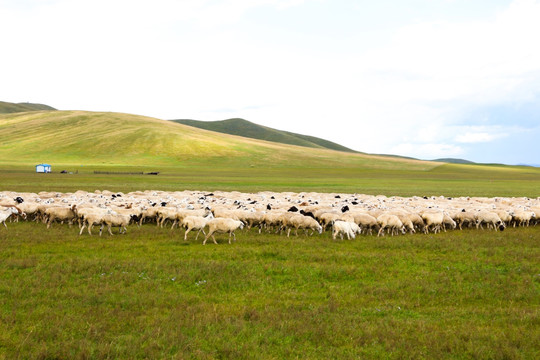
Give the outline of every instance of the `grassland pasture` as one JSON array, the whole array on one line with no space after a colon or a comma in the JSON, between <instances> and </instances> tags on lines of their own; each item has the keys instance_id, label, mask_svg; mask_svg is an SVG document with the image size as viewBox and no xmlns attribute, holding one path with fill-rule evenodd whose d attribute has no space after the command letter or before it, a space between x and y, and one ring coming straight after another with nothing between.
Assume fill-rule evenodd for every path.
<instances>
[{"instance_id":1,"label":"grassland pasture","mask_svg":"<svg viewBox=\"0 0 540 360\"><path fill-rule=\"evenodd\" d=\"M359 236L355 241L333 241L328 233L287 238L276 234L258 234L255 230L238 232L236 244L226 245L226 236L218 236L219 245L202 245L191 238L184 243L182 232L156 228L153 224L128 228L128 235L78 236L78 229L56 224L46 231L43 224L22 222L8 224L9 229L0 229L0 353L5 358L391 358L444 358L533 359L539 356L540 320L539 228L510 228L503 232L468 230L426 235L409 235L390 237Z\"/></svg>"}]
</instances>

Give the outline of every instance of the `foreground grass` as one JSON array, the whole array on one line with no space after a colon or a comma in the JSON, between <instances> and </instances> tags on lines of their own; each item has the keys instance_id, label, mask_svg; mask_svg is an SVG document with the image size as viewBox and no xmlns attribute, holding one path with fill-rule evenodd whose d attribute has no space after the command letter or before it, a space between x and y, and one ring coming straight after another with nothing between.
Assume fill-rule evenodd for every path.
<instances>
[{"instance_id":1,"label":"foreground grass","mask_svg":"<svg viewBox=\"0 0 540 360\"><path fill-rule=\"evenodd\" d=\"M180 232L171 233L151 225L130 228L127 236L77 236L77 231L57 224L47 232L42 224L19 223L0 230L0 358L269 358L351 358L431 358L534 359L540 356L540 228L513 229L503 232L475 231L457 231L434 235L420 235L378 238L362 236L353 241L332 241L329 234L286 238L278 235L240 232L236 243L227 245L223 236L218 238L220 245L201 245L201 241L182 241Z\"/></svg>"}]
</instances>

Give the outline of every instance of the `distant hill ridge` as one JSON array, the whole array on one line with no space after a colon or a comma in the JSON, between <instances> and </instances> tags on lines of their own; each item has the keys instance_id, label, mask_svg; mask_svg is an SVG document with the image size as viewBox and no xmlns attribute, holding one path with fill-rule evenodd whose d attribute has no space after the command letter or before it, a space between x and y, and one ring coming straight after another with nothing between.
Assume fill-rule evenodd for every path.
<instances>
[{"instance_id":1,"label":"distant hill ridge","mask_svg":"<svg viewBox=\"0 0 540 360\"><path fill-rule=\"evenodd\" d=\"M442 158L433 160L432 161L448 163L461 164L476 164L473 162L468 160L456 158Z\"/></svg>"},{"instance_id":2,"label":"distant hill ridge","mask_svg":"<svg viewBox=\"0 0 540 360\"><path fill-rule=\"evenodd\" d=\"M279 130L264 126L239 118L230 119L215 121L204 121L187 119L171 120L173 121L182 124L206 130L240 136L254 139L293 145L315 148L328 149L353 153L358 153L358 152L333 142L315 137Z\"/></svg>"},{"instance_id":3,"label":"distant hill ridge","mask_svg":"<svg viewBox=\"0 0 540 360\"><path fill-rule=\"evenodd\" d=\"M58 109L56 109L47 105L42 104L30 103L13 103L0 101L0 112L5 114L9 113L13 113L33 111L54 111Z\"/></svg>"}]
</instances>

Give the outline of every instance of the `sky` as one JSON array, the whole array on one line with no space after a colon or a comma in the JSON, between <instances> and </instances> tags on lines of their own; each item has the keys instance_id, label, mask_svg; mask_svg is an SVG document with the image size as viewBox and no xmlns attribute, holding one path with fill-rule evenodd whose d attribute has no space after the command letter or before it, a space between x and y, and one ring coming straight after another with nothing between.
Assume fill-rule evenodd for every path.
<instances>
[{"instance_id":1,"label":"sky","mask_svg":"<svg viewBox=\"0 0 540 360\"><path fill-rule=\"evenodd\" d=\"M540 164L540 0L146 0L0 0L0 101L43 103L61 110L112 111L169 119L221 120L238 117L269 127L323 138L362 152L408 156L421 159L460 158L483 163Z\"/></svg>"}]
</instances>

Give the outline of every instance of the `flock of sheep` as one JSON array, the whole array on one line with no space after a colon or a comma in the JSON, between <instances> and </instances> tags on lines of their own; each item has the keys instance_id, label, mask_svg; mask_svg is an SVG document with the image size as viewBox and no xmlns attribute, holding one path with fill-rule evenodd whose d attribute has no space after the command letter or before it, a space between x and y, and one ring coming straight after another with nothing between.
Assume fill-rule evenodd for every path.
<instances>
[{"instance_id":1,"label":"flock of sheep","mask_svg":"<svg viewBox=\"0 0 540 360\"><path fill-rule=\"evenodd\" d=\"M100 236L105 226L111 236L113 227L119 227L119 233L126 233L129 224L155 223L160 228L167 226L185 228L184 241L191 231L197 231L196 240L202 231L204 235L203 245L210 237L217 244L214 233L228 233L228 241L235 240L235 231L244 228L258 228L258 231L286 232L289 238L291 230L303 230L307 234L331 229L333 239L346 237L352 239L359 234L395 235L409 233L432 233L468 227L492 229L496 231L504 230L508 226L531 226L537 224L540 211L540 198L466 197L453 198L443 197L391 197L356 194L286 193L262 192L257 193L219 192L212 193L192 191L173 192L155 191L140 191L123 194L106 191L92 192L78 191L73 193L44 192L32 193L0 192L0 221L7 229L6 220L16 221L20 218L45 223L48 229L56 223L79 224L79 236L86 230L91 236L93 226L100 226Z\"/></svg>"}]
</instances>

